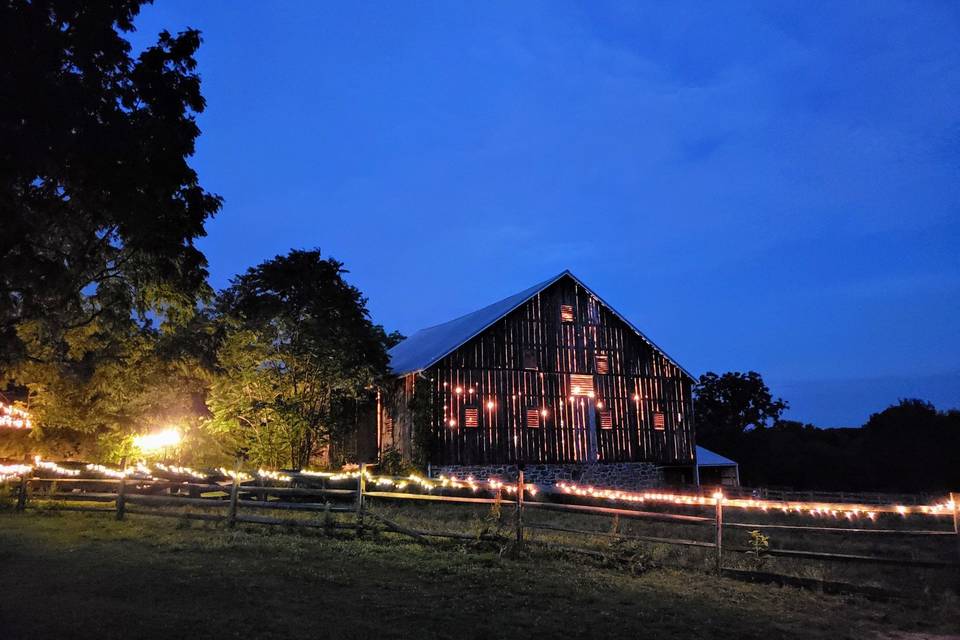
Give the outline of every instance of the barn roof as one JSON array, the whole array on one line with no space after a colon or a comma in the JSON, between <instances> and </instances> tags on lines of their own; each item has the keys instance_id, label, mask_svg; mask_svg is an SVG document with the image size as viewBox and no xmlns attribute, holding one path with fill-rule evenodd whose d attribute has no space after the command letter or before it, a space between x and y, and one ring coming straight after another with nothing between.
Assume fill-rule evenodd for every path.
<instances>
[{"instance_id":1,"label":"barn roof","mask_svg":"<svg viewBox=\"0 0 960 640\"><path fill-rule=\"evenodd\" d=\"M698 466L737 466L738 463L705 448L700 446L696 446L696 458Z\"/></svg>"},{"instance_id":2,"label":"barn roof","mask_svg":"<svg viewBox=\"0 0 960 640\"><path fill-rule=\"evenodd\" d=\"M692 375L670 357L632 324L573 275L568 269L558 275L488 306L445 323L422 329L389 350L391 371L398 376L426 369L445 357L539 293L564 277L569 277L600 301L603 305L624 322L642 339L692 379Z\"/></svg>"}]
</instances>

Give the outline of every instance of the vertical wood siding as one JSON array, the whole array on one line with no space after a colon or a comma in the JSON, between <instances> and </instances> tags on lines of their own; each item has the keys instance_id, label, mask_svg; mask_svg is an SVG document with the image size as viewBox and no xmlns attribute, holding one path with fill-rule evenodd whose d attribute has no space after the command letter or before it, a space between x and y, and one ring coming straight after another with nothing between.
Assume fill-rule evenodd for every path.
<instances>
[{"instance_id":1,"label":"vertical wood siding","mask_svg":"<svg viewBox=\"0 0 960 640\"><path fill-rule=\"evenodd\" d=\"M601 429L597 415L597 454L600 462L644 461L664 464L692 463L694 443L690 379L573 280L564 277L423 373L416 384L433 384L435 402L434 447L429 456L434 464L482 464L587 462L589 413L598 400L611 413L612 428ZM393 403L395 438L401 449L408 450L408 416L404 415L405 392ZM571 400L569 374L593 374L595 398L576 397ZM465 427L465 407L479 408L479 427ZM538 427L528 426L527 409L545 410ZM561 322L560 305L573 305L575 322ZM595 354L607 355L607 374L596 374ZM536 354L537 370L525 369L525 351ZM653 413L664 413L665 430L654 430ZM410 387L410 376L397 386Z\"/></svg>"}]
</instances>

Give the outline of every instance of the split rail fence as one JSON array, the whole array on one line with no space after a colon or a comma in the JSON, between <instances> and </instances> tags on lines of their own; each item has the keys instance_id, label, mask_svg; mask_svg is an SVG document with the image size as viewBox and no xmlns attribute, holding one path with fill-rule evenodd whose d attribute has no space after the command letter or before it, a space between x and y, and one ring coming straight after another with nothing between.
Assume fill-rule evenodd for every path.
<instances>
[{"instance_id":1,"label":"split rail fence","mask_svg":"<svg viewBox=\"0 0 960 640\"><path fill-rule=\"evenodd\" d=\"M911 507L910 514L921 517L924 529L899 526L824 526L742 521L743 515L760 513L755 500L713 496L665 496L658 504L658 494L644 494L650 499L610 501L617 506L603 506L593 493L539 489L524 483L522 471L516 484L483 485L483 497L457 483L423 493L403 490L412 480L382 476L373 479L362 466L356 477L290 473L282 477L290 486L277 486L268 477L244 481L235 472L231 481L117 478L42 477L28 472L15 479L16 511L38 504L51 509L111 513L120 521L129 514L223 522L229 527L246 524L354 530L358 536L373 526L424 541L429 538L507 541L503 534L419 530L394 521L370 507L373 501L401 501L442 504L496 505L513 510L513 536L518 542L531 539L527 531L538 530L580 536L606 536L622 540L702 548L713 555L713 565L718 574L724 570L724 553L750 553L751 549L724 547L724 533L733 530L788 531L792 534L843 534L903 538L953 537L960 558L960 495L951 494L948 502L932 507ZM956 560L839 553L782 548L762 549L763 556L932 568L960 567ZM786 502L761 511L829 514L832 506L872 518L870 524L883 525L883 521L871 522L877 513L891 518L904 513L905 507L864 505L862 513L850 505ZM620 532L620 519L688 525L708 530L700 539L629 534ZM562 518L555 522L533 522L528 515L540 511L601 517L614 524L607 532L569 526ZM279 517L276 512L309 512L322 518ZM581 547L561 547L557 549L602 556L602 552ZM688 513L661 511L663 507L677 506ZM214 509L213 513L183 507Z\"/></svg>"}]
</instances>

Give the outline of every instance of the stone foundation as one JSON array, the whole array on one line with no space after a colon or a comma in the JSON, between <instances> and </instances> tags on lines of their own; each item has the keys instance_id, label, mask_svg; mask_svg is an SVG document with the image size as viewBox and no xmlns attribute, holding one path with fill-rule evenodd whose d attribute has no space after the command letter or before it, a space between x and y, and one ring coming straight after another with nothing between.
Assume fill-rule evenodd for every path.
<instances>
[{"instance_id":1,"label":"stone foundation","mask_svg":"<svg viewBox=\"0 0 960 640\"><path fill-rule=\"evenodd\" d=\"M526 464L524 471L526 482L548 487L560 482L566 482L597 487L630 490L641 490L663 485L663 476L661 468L651 463L631 462L629 463L610 463ZM516 465L446 465L431 467L431 474L435 477L442 475L463 480L471 477L479 482L493 479L516 482L517 470Z\"/></svg>"}]
</instances>

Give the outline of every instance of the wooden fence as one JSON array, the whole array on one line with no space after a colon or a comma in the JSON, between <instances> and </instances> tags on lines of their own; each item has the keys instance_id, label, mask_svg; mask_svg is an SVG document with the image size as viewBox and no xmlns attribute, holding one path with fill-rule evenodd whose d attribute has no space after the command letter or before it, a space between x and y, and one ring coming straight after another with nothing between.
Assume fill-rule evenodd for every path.
<instances>
[{"instance_id":1,"label":"wooden fence","mask_svg":"<svg viewBox=\"0 0 960 640\"><path fill-rule=\"evenodd\" d=\"M938 497L930 494L838 491L806 490L798 490L763 487L754 488L750 487L736 486L738 487L721 487L725 495L735 497L753 497L767 500L842 503L853 503L871 505L887 505L891 504L914 505L926 504Z\"/></svg>"},{"instance_id":2,"label":"wooden fence","mask_svg":"<svg viewBox=\"0 0 960 640\"><path fill-rule=\"evenodd\" d=\"M906 538L953 537L960 556L960 508L954 495L936 508L920 507L910 513L922 519L923 528L834 526L753 522L730 518L759 512L750 500L725 497L680 496L657 503L657 493L640 505L612 502L610 507L561 491L544 491L525 484L521 471L517 483L481 489L485 496L464 489L463 485L422 492L405 491L408 479L378 476L373 487L368 487L368 475L363 468L354 477L331 478L292 473L283 477L291 486L273 486L269 480L242 481L237 473L231 481L114 478L45 477L23 474L16 484L16 511L21 511L37 503L53 509L110 513L120 521L129 514L222 522L232 528L236 523L353 530L358 536L374 526L423 541L433 537L469 540L507 540L500 534L475 535L462 532L420 530L393 521L369 506L376 501L409 501L442 504L496 505L513 510L514 537L518 542L530 539L526 531L540 530L579 536L605 536L625 540L703 548L712 552L717 573L724 571L724 553L751 553L751 549L724 547L724 531L741 529L762 531L779 530L802 534L839 534ZM781 548L763 549L762 555L817 560L934 568L960 567L960 562L944 559L851 554ZM625 534L619 531L619 519L635 519L705 528L703 539ZM537 512L552 512L600 517L613 520L614 528L607 532L574 527L565 522L532 522L524 516ZM848 505L783 502L783 512L828 510L832 506L850 509ZM325 517L310 519L280 516L277 512L306 512ZM570 551L602 556L598 551L580 547L560 547ZM905 507L877 507L878 512L893 514ZM680 513L660 510L678 503ZM183 507L200 507L214 512L176 509ZM349 519L337 518L335 514L352 514Z\"/></svg>"}]
</instances>

